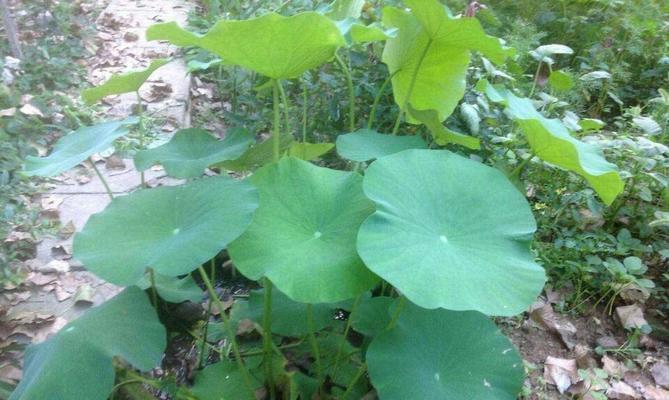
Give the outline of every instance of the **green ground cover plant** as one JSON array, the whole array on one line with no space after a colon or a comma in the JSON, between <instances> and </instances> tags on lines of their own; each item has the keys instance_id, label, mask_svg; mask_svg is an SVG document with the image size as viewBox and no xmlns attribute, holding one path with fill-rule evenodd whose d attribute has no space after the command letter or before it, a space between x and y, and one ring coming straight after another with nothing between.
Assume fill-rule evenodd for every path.
<instances>
[{"instance_id":1,"label":"green ground cover plant","mask_svg":"<svg viewBox=\"0 0 669 400\"><path fill-rule=\"evenodd\" d=\"M519 354L490 318L516 315L526 310L543 288L547 276L531 244L538 225L525 189L519 190L519 176L552 172L602 212L621 213L626 177L604 156L600 145L580 140L580 131L598 132L603 126L594 119L558 119L550 100L536 107L543 87L539 79L543 68L570 51L557 45L535 49L540 65L525 85L516 85L504 69L519 60L518 51L486 33L476 17L455 15L437 0L406 0L401 5L378 8L379 21L361 20L363 1L338 1L329 7L286 16L272 12L247 19L220 19L203 35L168 22L151 26L146 37L209 53L217 68L257 79L255 90L242 96L266 97L271 113L240 107L235 112L265 117L231 128L222 141L201 128L178 131L167 144L138 152L135 161L141 171L160 163L171 177L188 179L183 185L142 190L114 200L75 237L74 254L89 270L112 283L127 287L120 296L64 328L59 334L30 350L25 377L10 399L105 399L117 389L109 375L88 377L89 370L112 366L111 356L118 356L141 371L155 366L166 332L157 322L160 299L173 303L197 299L196 279L219 310L227 310L214 288L216 259L225 251L236 271L257 284L246 300L239 300L201 337L202 347L211 347L209 335L222 338L225 344L214 348L219 358L196 374L193 385L171 386L137 374L131 378L182 399L252 399L265 395L271 399L360 399L373 388L381 399L432 398L475 399L515 399L523 386L524 368ZM124 135L142 119L131 118L82 128L63 138L48 157L27 161L25 174L52 176L67 170ZM345 79L336 81L345 100L336 139L322 142L310 131L304 94L321 78L335 85L317 69L329 67L339 70ZM369 51L386 66L370 66L374 74L384 71L367 102L359 99L355 84L355 52ZM84 94L91 103L111 94L136 91L152 72L153 64L146 70L117 76ZM620 265L609 259L599 261L620 282L650 286L636 277L644 267L629 257ZM88 337L109 323L142 330L127 332L131 343L104 340L92 346ZM638 245L627 231L616 236L611 252L622 257ZM35 360L70 366L66 369L45 371ZM557 74L550 85L567 88L570 78ZM270 127L270 138L256 142L257 127ZM130 312L116 312L127 300L137 304ZM86 385L52 385L62 376L62 382L87 381ZM81 352L82 360L68 360L69 352ZM206 167L221 173L217 176L202 176ZM295 98L302 99L304 108L290 105ZM231 172L244 172L244 178L230 178ZM484 67L471 68L473 57ZM333 162L310 162L321 157ZM542 225L550 222L539 212Z\"/></svg>"}]
</instances>

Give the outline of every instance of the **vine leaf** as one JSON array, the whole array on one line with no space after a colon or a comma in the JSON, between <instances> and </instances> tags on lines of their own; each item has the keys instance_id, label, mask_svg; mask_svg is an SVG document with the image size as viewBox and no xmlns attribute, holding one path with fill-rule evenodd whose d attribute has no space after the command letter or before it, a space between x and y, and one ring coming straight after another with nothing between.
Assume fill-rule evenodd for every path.
<instances>
[{"instance_id":1,"label":"vine leaf","mask_svg":"<svg viewBox=\"0 0 669 400\"><path fill-rule=\"evenodd\" d=\"M300 142L296 142L289 148L288 155L307 161L309 161L320 157L325 154L329 152L336 146L332 143L314 143Z\"/></svg>"},{"instance_id":2,"label":"vine leaf","mask_svg":"<svg viewBox=\"0 0 669 400\"><path fill-rule=\"evenodd\" d=\"M408 303L393 328L380 334L373 339L366 356L371 382L383 400L397 400L410 398L467 400L478 399L515 400L522 387L524 378L524 372L522 359L509 340L500 333L495 324L482 314L475 312L459 312L444 310L426 310Z\"/></svg>"},{"instance_id":3,"label":"vine leaf","mask_svg":"<svg viewBox=\"0 0 669 400\"><path fill-rule=\"evenodd\" d=\"M377 297L363 298L357 308L351 312L350 317L351 323L351 327L357 331L367 336L374 336L384 331L392 319L389 311L390 307L395 303L396 299L391 297L379 296Z\"/></svg>"},{"instance_id":4,"label":"vine leaf","mask_svg":"<svg viewBox=\"0 0 669 400\"><path fill-rule=\"evenodd\" d=\"M206 168L217 163L229 160L234 160L242 156L253 142L253 138L245 128L229 129L224 140L219 140L210 135L205 129L186 129L178 131L168 143L155 148L138 152L135 157L135 164L138 170L143 171L158 163L163 165L168 175L177 178L192 178L201 176Z\"/></svg>"},{"instance_id":5,"label":"vine leaf","mask_svg":"<svg viewBox=\"0 0 669 400\"><path fill-rule=\"evenodd\" d=\"M141 87L154 71L171 61L167 59L159 59L153 61L146 69L139 71L131 72L113 76L103 84L95 87L86 89L82 91L82 97L87 105L91 105L95 103L106 96L135 92Z\"/></svg>"},{"instance_id":6,"label":"vine leaf","mask_svg":"<svg viewBox=\"0 0 669 400\"><path fill-rule=\"evenodd\" d=\"M191 275L181 278L154 273L154 277L155 287L159 296L165 301L173 303L181 303L186 301L197 302L201 301L203 297L203 292ZM137 283L140 288L147 289L151 287L149 274L147 273L144 278Z\"/></svg>"},{"instance_id":7,"label":"vine leaf","mask_svg":"<svg viewBox=\"0 0 669 400\"><path fill-rule=\"evenodd\" d=\"M378 282L378 278L367 269L357 255L355 242L358 229L363 220L373 212L373 204L362 194L362 179L359 174L322 168L288 156L277 163L266 166L256 172L251 179L260 194L260 205L251 225L241 237L229 245L229 253L239 271L250 279L269 278L282 292L295 301L310 303L330 303L352 298L371 288Z\"/></svg>"},{"instance_id":8,"label":"vine leaf","mask_svg":"<svg viewBox=\"0 0 669 400\"><path fill-rule=\"evenodd\" d=\"M365 0L336 0L331 4L330 4L327 11L325 15L334 20L337 21L343 20L349 18L357 19L360 18L363 8L365 4Z\"/></svg>"},{"instance_id":9,"label":"vine leaf","mask_svg":"<svg viewBox=\"0 0 669 400\"><path fill-rule=\"evenodd\" d=\"M532 150L536 156L549 163L573 172L585 178L599 195L605 204L610 205L614 200L624 189L624 184L615 165L608 162L604 157L601 151L597 146L582 142L573 137L561 121L547 118L537 111L530 100L526 98L519 98L506 89L499 87L494 87L483 79L476 87L485 92L490 100L504 105L506 114L517 123L523 132Z\"/></svg>"},{"instance_id":10,"label":"vine leaf","mask_svg":"<svg viewBox=\"0 0 669 400\"><path fill-rule=\"evenodd\" d=\"M464 94L466 84L465 79L471 51L478 51L494 62L501 63L505 59L507 52L502 46L499 39L486 35L477 19L473 18L455 18L449 15L448 10L436 0L406 0L405 3L411 8L411 12L393 7L386 7L383 11L383 25L399 29L397 36L387 41L383 54L383 62L387 64L392 78L393 91L396 102L403 111L408 111L407 105L411 104L416 110L436 110L439 121L445 120L453 111ZM417 121L409 115L408 121L413 123Z\"/></svg>"},{"instance_id":11,"label":"vine leaf","mask_svg":"<svg viewBox=\"0 0 669 400\"><path fill-rule=\"evenodd\" d=\"M78 319L68 324L58 333L41 344L30 346L26 352L23 378L9 400L78 399L103 400L108 398L113 386L115 373L112 361L113 357L120 356L138 369L145 371L155 367L161 360L166 343L166 333L145 293L137 287L129 287L120 294L102 305L89 311Z\"/></svg>"},{"instance_id":12,"label":"vine leaf","mask_svg":"<svg viewBox=\"0 0 669 400\"><path fill-rule=\"evenodd\" d=\"M201 179L178 187L163 187L135 192L127 196L115 198L104 211L91 217L81 233L76 235L74 241L74 256L86 265L87 269L109 282L119 285L131 285L142 279L147 268L153 268L157 273L169 276L176 276L188 273L217 254L231 241L238 237L250 223L254 212L258 205L257 192L249 182L235 180L225 177L213 177Z\"/></svg>"},{"instance_id":13,"label":"vine leaf","mask_svg":"<svg viewBox=\"0 0 669 400\"><path fill-rule=\"evenodd\" d=\"M286 79L297 78L305 72L322 64L333 58L336 50L346 44L335 23L329 18L317 12L304 12L289 17L285 17L275 13L269 13L257 18L246 20L220 20L204 35L198 35L181 28L174 22L152 25L147 31L147 40L166 40L178 46L197 46L212 52L221 57L226 64L242 66L274 79Z\"/></svg>"},{"instance_id":14,"label":"vine leaf","mask_svg":"<svg viewBox=\"0 0 669 400\"><path fill-rule=\"evenodd\" d=\"M96 153L102 151L111 146L114 140L127 134L130 126L137 123L139 119L131 117L121 121L110 121L91 126L82 127L58 140L49 156L41 157L27 156L23 174L30 176L40 176L49 177L57 175L74 167Z\"/></svg>"},{"instance_id":15,"label":"vine leaf","mask_svg":"<svg viewBox=\"0 0 669 400\"><path fill-rule=\"evenodd\" d=\"M376 212L363 223L358 234L358 251L368 268L394 286L412 302L423 308L443 308L460 311L475 310L490 315L516 316L532 303L543 287L545 276L543 269L534 262L530 249L530 244L536 225L527 201L500 171L444 150L408 150L378 159L366 171L363 187L365 193L376 205Z\"/></svg>"},{"instance_id":16,"label":"vine leaf","mask_svg":"<svg viewBox=\"0 0 669 400\"><path fill-rule=\"evenodd\" d=\"M375 131L366 129L362 129L352 133L344 134L338 136L336 141L337 151L340 156L351 161L362 162L368 161L409 149L424 149L428 146L421 137L416 135L412 136L397 136L379 133Z\"/></svg>"},{"instance_id":17,"label":"vine leaf","mask_svg":"<svg viewBox=\"0 0 669 400\"><path fill-rule=\"evenodd\" d=\"M480 149L480 142L477 138L453 131L444 126L440 120L438 114L435 110L415 110L410 103L409 106L408 104L409 114L427 126L431 133L436 143L440 145L455 144L474 150Z\"/></svg>"}]
</instances>

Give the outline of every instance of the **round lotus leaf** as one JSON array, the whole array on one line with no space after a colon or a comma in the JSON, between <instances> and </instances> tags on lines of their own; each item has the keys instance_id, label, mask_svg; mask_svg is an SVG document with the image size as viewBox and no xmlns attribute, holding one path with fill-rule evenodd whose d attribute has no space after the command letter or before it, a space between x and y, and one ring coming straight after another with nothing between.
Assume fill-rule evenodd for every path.
<instances>
[{"instance_id":1,"label":"round lotus leaf","mask_svg":"<svg viewBox=\"0 0 669 400\"><path fill-rule=\"evenodd\" d=\"M182 186L141 190L126 196L117 198L102 212L91 217L81 233L77 234L74 241L74 256L92 272L109 282L119 285L130 285L141 280L148 266L163 275L174 276L185 274L213 257L241 234L250 223L254 212L258 205L258 195L254 187L247 182L234 180L226 177L204 178Z\"/></svg>"},{"instance_id":2,"label":"round lotus leaf","mask_svg":"<svg viewBox=\"0 0 669 400\"><path fill-rule=\"evenodd\" d=\"M359 226L373 211L373 205L362 193L362 178L359 174L322 168L296 158L286 157L279 162L259 169L251 179L260 194L260 205L249 229L229 246L229 253L239 271L250 279L269 278L282 292L295 301L310 303L330 303L349 299L373 287L379 279L365 267L356 252L356 237Z\"/></svg>"},{"instance_id":3,"label":"round lotus leaf","mask_svg":"<svg viewBox=\"0 0 669 400\"><path fill-rule=\"evenodd\" d=\"M477 312L460 312L445 310L426 310L407 303L395 326L374 338L368 349L366 357L371 381L381 400L430 399L471 400L515 400L522 387L524 376L524 371L522 359L509 341L488 318Z\"/></svg>"},{"instance_id":4,"label":"round lotus leaf","mask_svg":"<svg viewBox=\"0 0 669 400\"><path fill-rule=\"evenodd\" d=\"M521 312L532 303L543 287L545 276L543 269L533 261L530 244L536 225L528 203L500 171L444 150L408 150L379 159L368 168L364 181L364 192L377 206L376 212L362 224L358 237L358 251L368 268L393 285L415 304L425 308L443 308L462 311L475 310L491 315L514 315Z\"/></svg>"}]
</instances>

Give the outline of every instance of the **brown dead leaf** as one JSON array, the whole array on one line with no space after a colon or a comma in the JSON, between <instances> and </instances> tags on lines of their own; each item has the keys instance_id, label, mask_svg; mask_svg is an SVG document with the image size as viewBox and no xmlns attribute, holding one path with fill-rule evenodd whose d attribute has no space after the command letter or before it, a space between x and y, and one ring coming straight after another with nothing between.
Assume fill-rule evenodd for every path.
<instances>
[{"instance_id":1,"label":"brown dead leaf","mask_svg":"<svg viewBox=\"0 0 669 400\"><path fill-rule=\"evenodd\" d=\"M68 292L60 286L56 286L54 292L54 294L56 298L59 302L62 302L72 297L73 295L74 294Z\"/></svg>"},{"instance_id":2,"label":"brown dead leaf","mask_svg":"<svg viewBox=\"0 0 669 400\"><path fill-rule=\"evenodd\" d=\"M21 369L14 365L8 363L0 366L0 381L10 382L10 383L14 382L15 383L21 380L22 376L22 372Z\"/></svg>"},{"instance_id":3,"label":"brown dead leaf","mask_svg":"<svg viewBox=\"0 0 669 400\"><path fill-rule=\"evenodd\" d=\"M126 165L122 158L115 154L113 154L105 160L105 166L107 170L124 170L126 167Z\"/></svg>"},{"instance_id":4,"label":"brown dead leaf","mask_svg":"<svg viewBox=\"0 0 669 400\"><path fill-rule=\"evenodd\" d=\"M575 326L565 318L555 313L549 302L540 307L536 308L532 310L530 315L533 321L537 322L551 332L557 335L568 349L571 350L575 347L576 343L575 337L577 330Z\"/></svg>"},{"instance_id":5,"label":"brown dead leaf","mask_svg":"<svg viewBox=\"0 0 669 400\"><path fill-rule=\"evenodd\" d=\"M643 398L646 400L665 400L669 399L669 391L665 390L661 388L657 388L649 385L644 387Z\"/></svg>"},{"instance_id":6,"label":"brown dead leaf","mask_svg":"<svg viewBox=\"0 0 669 400\"><path fill-rule=\"evenodd\" d=\"M83 303L92 304L94 303L93 299L94 295L94 291L92 287L86 284L78 287L74 296L74 303L77 304L83 302Z\"/></svg>"},{"instance_id":7,"label":"brown dead leaf","mask_svg":"<svg viewBox=\"0 0 669 400\"><path fill-rule=\"evenodd\" d=\"M640 328L648 324L644 317L642 309L638 305L635 304L627 306L621 306L616 308L616 314L621 324L624 328L629 329Z\"/></svg>"},{"instance_id":8,"label":"brown dead leaf","mask_svg":"<svg viewBox=\"0 0 669 400\"><path fill-rule=\"evenodd\" d=\"M14 106L13 108L9 108L1 110L0 111L0 117L12 117L16 115L17 110Z\"/></svg>"},{"instance_id":9,"label":"brown dead leaf","mask_svg":"<svg viewBox=\"0 0 669 400\"><path fill-rule=\"evenodd\" d=\"M621 378L625 371L624 365L615 359L605 354L602 358L602 365L603 365L602 369L610 376Z\"/></svg>"},{"instance_id":10,"label":"brown dead leaf","mask_svg":"<svg viewBox=\"0 0 669 400\"><path fill-rule=\"evenodd\" d=\"M48 275L37 272L31 272L26 279L26 283L32 284L34 286L43 286L48 284L56 280L58 276L52 275Z\"/></svg>"},{"instance_id":11,"label":"brown dead leaf","mask_svg":"<svg viewBox=\"0 0 669 400\"><path fill-rule=\"evenodd\" d=\"M26 104L20 108L19 111L23 114L27 116L34 116L42 118L44 117L43 113L36 107L30 104Z\"/></svg>"},{"instance_id":12,"label":"brown dead leaf","mask_svg":"<svg viewBox=\"0 0 669 400\"><path fill-rule=\"evenodd\" d=\"M51 247L51 255L54 259L59 260L67 260L72 258L72 243L63 243Z\"/></svg>"},{"instance_id":13,"label":"brown dead leaf","mask_svg":"<svg viewBox=\"0 0 669 400\"><path fill-rule=\"evenodd\" d=\"M608 399L621 400L634 400L641 399L641 396L630 386L625 383L620 381L612 383L611 387L606 391L606 395Z\"/></svg>"},{"instance_id":14,"label":"brown dead leaf","mask_svg":"<svg viewBox=\"0 0 669 400\"><path fill-rule=\"evenodd\" d=\"M68 223L61 227L58 233L59 237L63 239L67 239L73 235L76 231L76 228L73 222L74 221L69 221Z\"/></svg>"},{"instance_id":15,"label":"brown dead leaf","mask_svg":"<svg viewBox=\"0 0 669 400\"><path fill-rule=\"evenodd\" d=\"M70 269L70 265L67 261L61 260L52 260L41 268L41 272L47 274L51 274L56 273L56 274L68 272Z\"/></svg>"},{"instance_id":16,"label":"brown dead leaf","mask_svg":"<svg viewBox=\"0 0 669 400\"><path fill-rule=\"evenodd\" d=\"M242 335L250 333L254 331L255 329L255 323L252 321L248 319L243 319L239 321L237 328L237 335Z\"/></svg>"},{"instance_id":17,"label":"brown dead leaf","mask_svg":"<svg viewBox=\"0 0 669 400\"><path fill-rule=\"evenodd\" d=\"M168 83L155 83L151 84L148 93L144 93L141 95L142 99L149 103L161 101L169 97L173 93L172 85Z\"/></svg>"},{"instance_id":18,"label":"brown dead leaf","mask_svg":"<svg viewBox=\"0 0 669 400\"><path fill-rule=\"evenodd\" d=\"M15 231L11 231L7 236L4 241L6 243L13 243L23 241L32 242L30 243L34 242L34 240L32 234L25 232Z\"/></svg>"},{"instance_id":19,"label":"brown dead leaf","mask_svg":"<svg viewBox=\"0 0 669 400\"><path fill-rule=\"evenodd\" d=\"M572 359L562 359L548 356L544 364L544 378L548 384L555 385L560 393L565 393L569 387L578 382L580 379L578 375L578 369L576 360Z\"/></svg>"}]
</instances>

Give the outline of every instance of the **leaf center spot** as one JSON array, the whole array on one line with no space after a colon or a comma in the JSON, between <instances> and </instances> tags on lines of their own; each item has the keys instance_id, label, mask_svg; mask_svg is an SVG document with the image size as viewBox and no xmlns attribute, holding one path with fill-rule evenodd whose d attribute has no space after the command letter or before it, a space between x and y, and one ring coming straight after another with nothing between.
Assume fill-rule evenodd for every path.
<instances>
[{"instance_id":1,"label":"leaf center spot","mask_svg":"<svg viewBox=\"0 0 669 400\"><path fill-rule=\"evenodd\" d=\"M317 239L319 238L323 235L322 234L320 231L316 231L313 236L315 236L313 237Z\"/></svg>"},{"instance_id":2,"label":"leaf center spot","mask_svg":"<svg viewBox=\"0 0 669 400\"><path fill-rule=\"evenodd\" d=\"M434 378L436 381L440 381L440 375L438 372L434 374Z\"/></svg>"},{"instance_id":3,"label":"leaf center spot","mask_svg":"<svg viewBox=\"0 0 669 400\"><path fill-rule=\"evenodd\" d=\"M446 236L445 235L441 235L440 238L441 242L446 243L444 244L448 243L448 240Z\"/></svg>"},{"instance_id":4,"label":"leaf center spot","mask_svg":"<svg viewBox=\"0 0 669 400\"><path fill-rule=\"evenodd\" d=\"M175 235L179 234L180 230L179 228L175 228L172 232L173 235Z\"/></svg>"}]
</instances>

